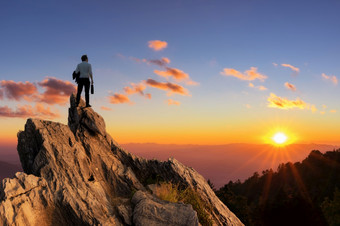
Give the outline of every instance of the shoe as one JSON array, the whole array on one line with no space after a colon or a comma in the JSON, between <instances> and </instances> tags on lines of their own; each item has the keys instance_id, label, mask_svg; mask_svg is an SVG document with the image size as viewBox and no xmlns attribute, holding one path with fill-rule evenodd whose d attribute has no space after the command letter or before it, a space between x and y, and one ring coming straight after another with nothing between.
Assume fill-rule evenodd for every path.
<instances>
[{"instance_id":1,"label":"shoe","mask_svg":"<svg viewBox=\"0 0 340 226\"><path fill-rule=\"evenodd\" d=\"M88 105L85 106L87 107L92 107L92 106L88 104Z\"/></svg>"}]
</instances>

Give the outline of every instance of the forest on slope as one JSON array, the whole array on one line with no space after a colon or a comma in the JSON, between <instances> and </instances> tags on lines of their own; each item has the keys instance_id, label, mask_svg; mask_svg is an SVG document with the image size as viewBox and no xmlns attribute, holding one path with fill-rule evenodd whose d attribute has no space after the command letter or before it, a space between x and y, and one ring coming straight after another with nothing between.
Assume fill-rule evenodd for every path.
<instances>
[{"instance_id":1,"label":"forest on slope","mask_svg":"<svg viewBox=\"0 0 340 226\"><path fill-rule=\"evenodd\" d=\"M263 171L261 175L257 172L243 182L239 180L232 182L232 181L215 191L217 195L241 220L246 225L306 225L340 225L340 184L340 150L329 151L324 154L317 150L311 151L307 158L300 162L280 164L276 172L271 169Z\"/></svg>"}]
</instances>

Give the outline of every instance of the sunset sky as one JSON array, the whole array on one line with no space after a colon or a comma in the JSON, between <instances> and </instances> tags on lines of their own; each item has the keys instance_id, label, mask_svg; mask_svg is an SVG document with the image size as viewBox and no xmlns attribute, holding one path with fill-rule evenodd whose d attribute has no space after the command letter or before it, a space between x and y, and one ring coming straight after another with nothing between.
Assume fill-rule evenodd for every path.
<instances>
[{"instance_id":1,"label":"sunset sky","mask_svg":"<svg viewBox=\"0 0 340 226\"><path fill-rule=\"evenodd\" d=\"M340 0L328 1L212 0L175 0L115 1L111 0L91 1L86 0L78 1L33 1L0 1L0 66L0 144L15 143L17 131L23 130L27 118L34 117L67 123L69 96L75 89L71 76L83 54L87 54L93 69L95 92L90 101L92 108L104 117L108 131L118 143L144 142L188 144L267 143L276 131L284 132L292 143L323 143L340 145L340 88L338 82L340 78Z\"/></svg>"}]
</instances>

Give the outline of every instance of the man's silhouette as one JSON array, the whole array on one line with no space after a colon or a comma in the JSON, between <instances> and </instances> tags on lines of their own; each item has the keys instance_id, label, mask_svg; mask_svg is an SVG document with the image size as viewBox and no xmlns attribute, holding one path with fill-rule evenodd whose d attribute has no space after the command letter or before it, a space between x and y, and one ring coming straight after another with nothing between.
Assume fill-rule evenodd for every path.
<instances>
[{"instance_id":1,"label":"man's silhouette","mask_svg":"<svg viewBox=\"0 0 340 226\"><path fill-rule=\"evenodd\" d=\"M91 64L88 63L88 59L87 55L84 55L81 57L82 63L78 64L76 69L75 71L76 73L80 72L80 75L78 81L77 96L76 105L78 106L80 99L80 98L82 91L84 85L85 87L85 91L86 107L91 107L91 105L89 103L89 97L90 81L91 78L91 84L93 84L93 77Z\"/></svg>"}]
</instances>

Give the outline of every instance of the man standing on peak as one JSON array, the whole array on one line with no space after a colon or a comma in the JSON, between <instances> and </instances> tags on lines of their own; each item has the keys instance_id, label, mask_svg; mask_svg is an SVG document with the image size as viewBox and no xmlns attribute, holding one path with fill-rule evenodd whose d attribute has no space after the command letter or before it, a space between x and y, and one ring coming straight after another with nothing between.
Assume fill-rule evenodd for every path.
<instances>
[{"instance_id":1,"label":"man standing on peak","mask_svg":"<svg viewBox=\"0 0 340 226\"><path fill-rule=\"evenodd\" d=\"M88 63L88 59L87 55L84 55L81 57L82 63L78 64L76 69L75 71L76 73L80 72L80 75L78 81L77 96L76 105L78 106L80 99L80 98L82 91L84 85L85 87L85 91L86 107L91 107L91 105L89 103L89 94L90 84L90 80L91 78L91 83L93 86L93 77L91 64Z\"/></svg>"}]
</instances>

